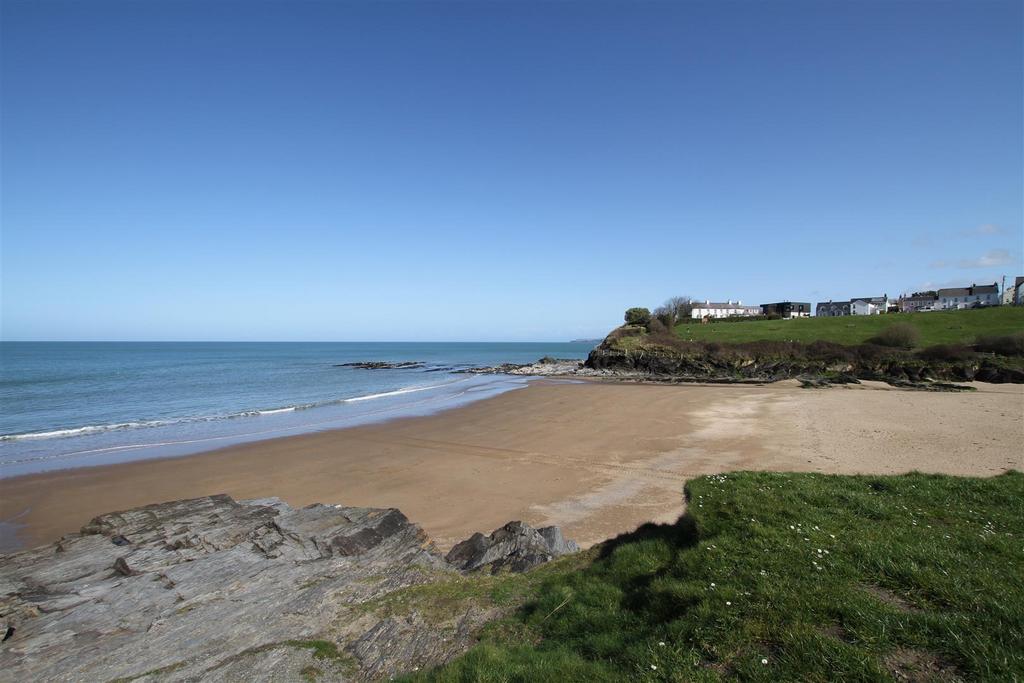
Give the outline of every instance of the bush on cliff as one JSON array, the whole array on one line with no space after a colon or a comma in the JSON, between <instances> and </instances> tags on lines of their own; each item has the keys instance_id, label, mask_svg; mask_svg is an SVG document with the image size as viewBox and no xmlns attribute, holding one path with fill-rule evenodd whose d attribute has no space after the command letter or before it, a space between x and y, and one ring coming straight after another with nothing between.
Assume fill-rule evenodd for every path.
<instances>
[{"instance_id":1,"label":"bush on cliff","mask_svg":"<svg viewBox=\"0 0 1024 683\"><path fill-rule=\"evenodd\" d=\"M917 345L920 339L920 331L915 327L907 323L894 323L883 330L876 336L869 341L875 344L889 347L909 349Z\"/></svg>"},{"instance_id":2,"label":"bush on cliff","mask_svg":"<svg viewBox=\"0 0 1024 683\"><path fill-rule=\"evenodd\" d=\"M634 307L626 310L624 317L625 323L629 325L645 326L651 321L651 313L649 309L641 307Z\"/></svg>"},{"instance_id":3,"label":"bush on cliff","mask_svg":"<svg viewBox=\"0 0 1024 683\"><path fill-rule=\"evenodd\" d=\"M977 355L974 350L964 345L952 344L941 344L925 348L919 351L917 355L921 358L927 360L950 361L959 361L968 360L976 357Z\"/></svg>"},{"instance_id":4,"label":"bush on cliff","mask_svg":"<svg viewBox=\"0 0 1024 683\"><path fill-rule=\"evenodd\" d=\"M1008 356L1024 356L1024 332L1017 333L1000 336L983 336L978 338L975 347L980 351L998 354Z\"/></svg>"}]
</instances>

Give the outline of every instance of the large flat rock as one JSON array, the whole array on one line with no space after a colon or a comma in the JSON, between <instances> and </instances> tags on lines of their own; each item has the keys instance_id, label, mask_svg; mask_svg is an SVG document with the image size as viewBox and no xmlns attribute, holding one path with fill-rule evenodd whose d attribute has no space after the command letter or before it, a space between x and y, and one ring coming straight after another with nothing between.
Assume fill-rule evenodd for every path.
<instances>
[{"instance_id":1,"label":"large flat rock","mask_svg":"<svg viewBox=\"0 0 1024 683\"><path fill-rule=\"evenodd\" d=\"M297 680L315 675L339 681L379 678L444 662L470 646L473 632L493 614L471 609L440 629L416 613L380 617L360 607L400 589L458 575L459 569L446 562L422 529L397 510L316 505L296 510L276 499L239 501L220 495L148 506L99 516L77 533L48 546L0 557L0 637L0 681L218 680L223 681ZM539 532L517 527L524 539ZM490 562L501 562L500 553L492 549Z\"/></svg>"}]
</instances>

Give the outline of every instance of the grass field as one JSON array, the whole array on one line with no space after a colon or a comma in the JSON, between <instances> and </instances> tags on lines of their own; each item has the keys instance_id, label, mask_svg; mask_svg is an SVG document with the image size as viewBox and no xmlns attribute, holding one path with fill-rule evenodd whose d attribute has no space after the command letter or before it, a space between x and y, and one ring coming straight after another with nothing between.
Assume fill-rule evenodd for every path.
<instances>
[{"instance_id":1,"label":"grass field","mask_svg":"<svg viewBox=\"0 0 1024 683\"><path fill-rule=\"evenodd\" d=\"M989 480L915 474L893 477L849 477L814 474L741 473L698 478L688 483L689 514L674 525L649 526L578 556L545 566L536 575L461 578L460 589L410 589L413 601L429 614L431 598L460 610L473 595L495 602L524 591L525 608L490 625L475 649L441 669L416 674L412 680L465 681L711 681L736 678L759 681L1024 680L1024 474L1010 473Z\"/></svg>"},{"instance_id":2,"label":"grass field","mask_svg":"<svg viewBox=\"0 0 1024 683\"><path fill-rule=\"evenodd\" d=\"M910 323L921 332L920 347L938 344L972 344L979 335L1005 335L1024 330L1024 307L1006 307L985 309L871 316L817 317L800 319L711 323L704 325L688 322L676 326L675 331L682 339L701 341L746 342L766 340L811 342L821 340L851 345L860 344L875 336L887 326L897 322Z\"/></svg>"}]
</instances>

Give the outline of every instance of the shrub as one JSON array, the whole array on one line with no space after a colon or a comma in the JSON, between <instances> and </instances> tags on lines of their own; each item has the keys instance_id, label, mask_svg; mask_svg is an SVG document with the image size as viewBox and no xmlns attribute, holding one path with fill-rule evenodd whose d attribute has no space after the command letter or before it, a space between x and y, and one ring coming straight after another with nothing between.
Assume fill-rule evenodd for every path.
<instances>
[{"instance_id":1,"label":"shrub","mask_svg":"<svg viewBox=\"0 0 1024 683\"><path fill-rule=\"evenodd\" d=\"M649 309L641 307L634 307L626 310L624 318L627 324L632 325L646 326L649 322L651 318L651 313Z\"/></svg>"},{"instance_id":2,"label":"shrub","mask_svg":"<svg viewBox=\"0 0 1024 683\"><path fill-rule=\"evenodd\" d=\"M1008 356L1024 356L1024 331L1001 336L987 336L979 337L976 342L975 347L978 351L988 352Z\"/></svg>"},{"instance_id":3,"label":"shrub","mask_svg":"<svg viewBox=\"0 0 1024 683\"><path fill-rule=\"evenodd\" d=\"M901 348L912 348L917 345L920 338L920 333L918 329L909 323L894 323L883 330L875 337L868 341L872 343L883 346Z\"/></svg>"},{"instance_id":4,"label":"shrub","mask_svg":"<svg viewBox=\"0 0 1024 683\"><path fill-rule=\"evenodd\" d=\"M651 317L648 321L646 326L649 333L653 335L664 335L669 333L669 328L660 317Z\"/></svg>"},{"instance_id":5,"label":"shrub","mask_svg":"<svg viewBox=\"0 0 1024 683\"><path fill-rule=\"evenodd\" d=\"M918 352L918 356L926 360L953 361L958 361L970 359L976 355L974 351L968 347L957 344L940 344L923 349Z\"/></svg>"}]
</instances>

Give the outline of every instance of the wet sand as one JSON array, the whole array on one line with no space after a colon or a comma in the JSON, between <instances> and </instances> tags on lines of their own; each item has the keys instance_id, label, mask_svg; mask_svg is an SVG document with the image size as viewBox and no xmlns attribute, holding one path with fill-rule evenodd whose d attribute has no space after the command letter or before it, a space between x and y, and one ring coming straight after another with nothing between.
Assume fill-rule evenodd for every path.
<instances>
[{"instance_id":1,"label":"wet sand","mask_svg":"<svg viewBox=\"0 0 1024 683\"><path fill-rule=\"evenodd\" d=\"M816 471L838 473L899 473L913 470L962 475L991 476L1024 464L1024 386L975 384L976 393L937 393L897 390L881 384L809 390L788 382L764 386L677 386L537 382L526 388L436 415L245 444L191 456L54 472L0 480L0 517L25 545L39 545L78 529L96 514L157 502L224 492L238 499L276 496L297 507L316 502L399 508L445 548L479 530L487 532L514 518L536 525L557 524L585 547L649 521L672 521L683 511L682 486L689 477L733 470Z\"/></svg>"}]
</instances>

